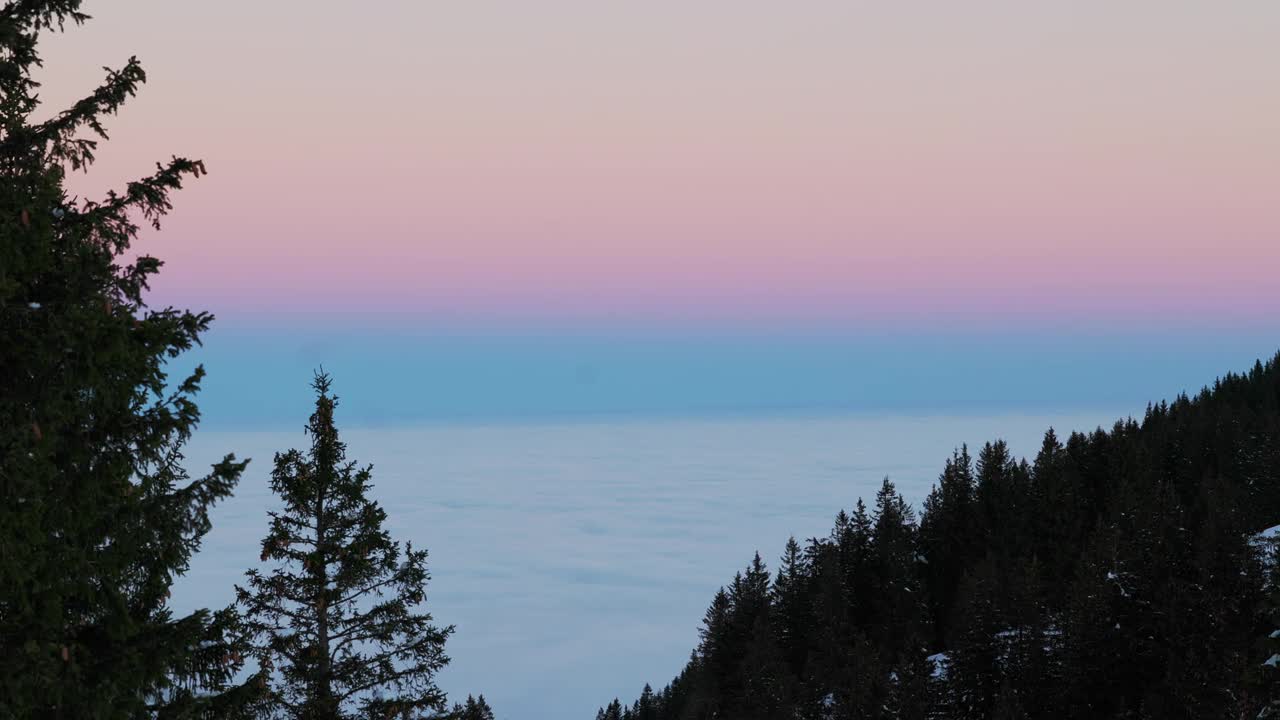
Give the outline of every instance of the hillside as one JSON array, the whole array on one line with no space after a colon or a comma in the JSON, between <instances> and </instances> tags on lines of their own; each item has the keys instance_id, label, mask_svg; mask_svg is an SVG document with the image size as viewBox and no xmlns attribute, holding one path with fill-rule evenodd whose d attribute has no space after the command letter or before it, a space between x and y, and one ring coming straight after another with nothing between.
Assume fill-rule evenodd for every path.
<instances>
[{"instance_id":1,"label":"hillside","mask_svg":"<svg viewBox=\"0 0 1280 720\"><path fill-rule=\"evenodd\" d=\"M1142 420L1122 419L1110 429L1059 437L1050 428L1037 455L1029 460L1013 458L1004 442L992 441L972 455L963 447L947 459L936 486L918 511L907 504L888 478L868 508L861 500L851 512L840 511L829 537L788 543L774 572L758 556L714 597L702 623L701 640L684 671L659 692L647 686L631 706L616 700L598 712L599 720L653 720L815 718L1151 718L1268 717L1276 712L1280 613L1274 541L1256 535L1280 522L1280 363L1279 356L1242 374L1229 374L1196 395L1149 407Z\"/></svg>"}]
</instances>

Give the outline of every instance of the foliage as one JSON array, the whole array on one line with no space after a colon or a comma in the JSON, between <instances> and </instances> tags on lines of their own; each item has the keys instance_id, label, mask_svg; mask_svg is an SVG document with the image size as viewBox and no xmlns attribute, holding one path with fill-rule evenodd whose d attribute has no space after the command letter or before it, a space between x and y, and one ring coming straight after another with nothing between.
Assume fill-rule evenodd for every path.
<instances>
[{"instance_id":1,"label":"foliage","mask_svg":"<svg viewBox=\"0 0 1280 720\"><path fill-rule=\"evenodd\" d=\"M1229 374L1197 395L1150 407L1141 422L1130 419L1061 441L1051 428L1032 463L1014 459L1004 442L987 443L974 461L965 447L948 459L917 524L911 509L886 479L869 516L860 500L853 513L839 512L830 537L788 543L767 594L759 591L760 556L715 597L704 619L701 642L683 673L665 689L645 696L658 720L729 718L1134 718L1275 717L1280 704L1280 585L1274 540L1259 541L1257 533L1280 522L1280 362L1280 356L1241 375Z\"/></svg>"},{"instance_id":2,"label":"foliage","mask_svg":"<svg viewBox=\"0 0 1280 720\"><path fill-rule=\"evenodd\" d=\"M330 393L330 377L322 373L315 377L316 406L307 428L312 443L307 454L294 450L277 454L270 487L284 502L284 511L272 512L269 533L263 540L261 560L274 563L267 571L249 570L246 587L237 587L238 600L254 639L255 654L263 668L270 672L270 703L285 717L310 720L323 718L420 717L445 708L445 696L435 685L434 676L448 661L443 645L453 629L433 626L431 615L415 610L425 599L427 551L400 546L383 527L387 514L368 495L371 489L371 468L348 461L333 418L337 401Z\"/></svg>"},{"instance_id":3,"label":"foliage","mask_svg":"<svg viewBox=\"0 0 1280 720\"><path fill-rule=\"evenodd\" d=\"M230 494L246 464L228 456L194 481L182 467L182 448L200 418L194 401L204 370L171 382L165 364L197 344L213 318L208 314L146 305L148 282L162 264L150 255L128 259L142 221L156 228L170 207L170 193L204 172L203 163L179 157L157 166L155 173L95 202L67 196L66 172L88 169L105 134L104 118L117 112L146 79L140 64L131 58L87 97L49 119L36 122L39 36L85 22L79 0L12 0L0 9L0 348L0 526L0 680L0 717L104 718L234 716L252 696L252 685L234 683L243 660L236 615L229 610L176 615L168 606L169 590L209 529L209 507Z\"/></svg>"}]
</instances>

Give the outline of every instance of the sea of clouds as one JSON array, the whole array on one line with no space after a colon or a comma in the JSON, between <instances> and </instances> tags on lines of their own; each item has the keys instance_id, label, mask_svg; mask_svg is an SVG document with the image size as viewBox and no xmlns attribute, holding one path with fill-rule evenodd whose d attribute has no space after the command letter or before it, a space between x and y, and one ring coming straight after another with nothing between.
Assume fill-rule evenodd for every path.
<instances>
[{"instance_id":1,"label":"sea of clouds","mask_svg":"<svg viewBox=\"0 0 1280 720\"><path fill-rule=\"evenodd\" d=\"M351 458L374 466L374 495L387 511L393 536L430 550L428 608L438 621L458 628L448 647L452 662L439 681L452 696L483 692L501 716L529 720L593 717L595 708L617 695L629 702L647 681L660 688L680 670L697 640L697 627L714 591L747 563L757 549L773 568L789 535L802 539L828 533L835 513L864 497L869 505L886 474L917 508L954 447L1004 437L1018 454L1034 454L1047 426L1066 432L1109 424L1119 413L1101 411L1058 416L1009 414L974 416L894 417L826 416L442 424L344 431ZM300 429L288 432L199 432L187 450L192 473L229 451L254 459L235 497L215 510L214 527L188 573L174 588L175 608L228 605L244 570L257 564L269 508L278 506L267 485L274 452L308 444Z\"/></svg>"}]
</instances>

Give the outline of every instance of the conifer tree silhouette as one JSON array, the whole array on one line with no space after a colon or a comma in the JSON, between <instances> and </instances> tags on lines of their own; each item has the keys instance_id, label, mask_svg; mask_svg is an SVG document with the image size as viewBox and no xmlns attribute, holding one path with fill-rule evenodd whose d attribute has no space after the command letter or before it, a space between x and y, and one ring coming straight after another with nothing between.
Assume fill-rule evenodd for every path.
<instances>
[{"instance_id":1,"label":"conifer tree silhouette","mask_svg":"<svg viewBox=\"0 0 1280 720\"><path fill-rule=\"evenodd\" d=\"M146 77L136 58L107 73L103 85L67 109L39 122L39 85L31 75L40 64L39 37L87 21L79 0L14 0L0 6L0 498L0 718L234 717L251 697L253 682L234 683L242 662L234 611L175 614L168 604L171 583L183 573L209 526L208 508L230 494L245 465L229 455L195 481L182 468L182 448L200 418L194 398L204 373L201 368L172 382L165 364L197 344L213 318L206 313L147 306L146 290L161 261L129 252L143 222L157 228L170 207L170 193L205 171L202 162L174 157L151 174L96 202L70 197L65 188L66 172L87 170L106 131L103 123L134 95Z\"/></svg>"},{"instance_id":2,"label":"conifer tree silhouette","mask_svg":"<svg viewBox=\"0 0 1280 720\"><path fill-rule=\"evenodd\" d=\"M330 393L331 377L321 372L314 377L315 410L306 429L312 444L307 454L294 450L277 454L270 487L284 502L284 510L271 513L270 529L262 544L261 561L273 563L265 571L249 570L246 587L236 587L260 665L271 674L269 701L285 717L311 720L344 718L423 717L445 709L445 696L434 683L435 674L449 662L443 647L453 628L434 626L430 615L417 609L425 600L427 552L394 542L383 526L387 513L367 495L371 488L371 467L359 468L348 459L333 418L337 400Z\"/></svg>"}]
</instances>

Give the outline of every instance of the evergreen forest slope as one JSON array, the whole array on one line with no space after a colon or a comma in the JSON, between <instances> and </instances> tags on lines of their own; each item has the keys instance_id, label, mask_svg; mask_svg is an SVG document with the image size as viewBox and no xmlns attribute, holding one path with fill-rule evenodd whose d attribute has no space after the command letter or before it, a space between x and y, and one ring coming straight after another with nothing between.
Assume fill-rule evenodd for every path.
<instances>
[{"instance_id":1,"label":"evergreen forest slope","mask_svg":"<svg viewBox=\"0 0 1280 720\"><path fill-rule=\"evenodd\" d=\"M918 513L886 479L871 504L838 513L830 536L788 543L774 572L758 556L711 600L697 644L684 671L658 692L647 686L630 706L615 700L597 713L600 720L652 720L814 718L1247 718L1276 716L1280 650L1280 596L1269 528L1280 523L1280 363L1279 356L1242 374L1228 374L1198 394L1150 406L1141 420L1123 419L1110 428L1060 437L1049 429L1034 459L1016 459L1001 440L953 453Z\"/></svg>"}]
</instances>

